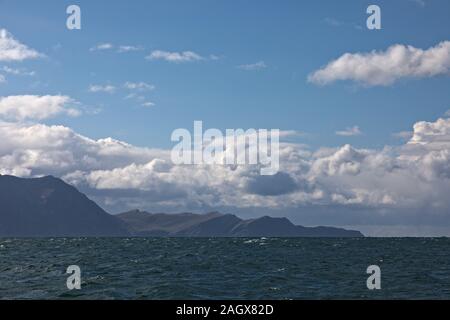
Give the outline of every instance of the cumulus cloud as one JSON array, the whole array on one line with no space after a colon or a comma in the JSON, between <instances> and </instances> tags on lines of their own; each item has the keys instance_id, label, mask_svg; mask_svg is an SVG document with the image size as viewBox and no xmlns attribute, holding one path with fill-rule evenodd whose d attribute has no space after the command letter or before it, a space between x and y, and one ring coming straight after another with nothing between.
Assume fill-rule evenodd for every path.
<instances>
[{"instance_id":1,"label":"cumulus cloud","mask_svg":"<svg viewBox=\"0 0 450 320\"><path fill-rule=\"evenodd\" d=\"M260 61L252 64L249 64L239 65L238 68L239 69L247 71L254 71L261 70L267 68L267 66L264 61Z\"/></svg>"},{"instance_id":2,"label":"cumulus cloud","mask_svg":"<svg viewBox=\"0 0 450 320\"><path fill-rule=\"evenodd\" d=\"M354 127L349 127L344 130L340 131L336 131L336 135L349 137L350 136L355 136L363 134L358 126L352 126Z\"/></svg>"},{"instance_id":3,"label":"cumulus cloud","mask_svg":"<svg viewBox=\"0 0 450 320\"><path fill-rule=\"evenodd\" d=\"M133 163L146 163L157 157L165 158L165 152L135 147L126 143L110 138L95 140L83 136L64 126L50 126L42 124L35 124L4 122L0 122L0 135L4 140L0 146L0 174L16 174L22 176L49 174L60 176L68 175L74 177L80 172L88 172L98 170L110 170L127 166Z\"/></svg>"},{"instance_id":4,"label":"cumulus cloud","mask_svg":"<svg viewBox=\"0 0 450 320\"><path fill-rule=\"evenodd\" d=\"M311 173L316 177L345 176L358 176L361 172L362 166L365 160L369 159L371 152L364 150L358 150L347 144L340 148L331 151L330 154L321 154L314 160L311 166Z\"/></svg>"},{"instance_id":5,"label":"cumulus cloud","mask_svg":"<svg viewBox=\"0 0 450 320\"><path fill-rule=\"evenodd\" d=\"M435 122L431 122L421 121L414 124L414 129L412 137L408 143L411 144L416 144L425 145L429 147L444 144L450 143L450 117L445 119L439 119Z\"/></svg>"},{"instance_id":6,"label":"cumulus cloud","mask_svg":"<svg viewBox=\"0 0 450 320\"><path fill-rule=\"evenodd\" d=\"M113 93L116 91L116 87L112 85L90 85L88 91L94 93L98 93L100 92L112 94Z\"/></svg>"},{"instance_id":7,"label":"cumulus cloud","mask_svg":"<svg viewBox=\"0 0 450 320\"><path fill-rule=\"evenodd\" d=\"M0 97L0 117L5 119L18 121L29 120L41 120L53 117L60 114L65 114L71 116L78 116L81 112L75 108L71 107L76 102L68 96L56 95L52 96L52 95L39 96L35 95L20 95L18 96L14 96Z\"/></svg>"},{"instance_id":8,"label":"cumulus cloud","mask_svg":"<svg viewBox=\"0 0 450 320\"><path fill-rule=\"evenodd\" d=\"M148 60L163 60L168 62L179 63L191 62L203 60L205 59L200 55L192 51L174 52L165 51L159 50L155 50L151 52L152 53L145 58Z\"/></svg>"},{"instance_id":9,"label":"cumulus cloud","mask_svg":"<svg viewBox=\"0 0 450 320\"><path fill-rule=\"evenodd\" d=\"M0 61L10 62L15 61L21 61L29 59L34 59L39 58L44 56L44 55L35 50L30 48L24 44L15 39L6 29L0 29Z\"/></svg>"},{"instance_id":10,"label":"cumulus cloud","mask_svg":"<svg viewBox=\"0 0 450 320\"><path fill-rule=\"evenodd\" d=\"M448 75L450 71L450 41L443 41L435 46L425 50L411 46L397 44L390 47L385 51L373 51L369 53L346 53L337 59L332 61L322 68L309 75L308 81L315 84L324 85L341 80L347 80L354 81L369 86L389 85L402 78L420 78L431 77L439 75Z\"/></svg>"},{"instance_id":11,"label":"cumulus cloud","mask_svg":"<svg viewBox=\"0 0 450 320\"><path fill-rule=\"evenodd\" d=\"M263 177L259 175L259 167L254 165L243 166L217 165L174 165L170 159L170 150L160 150L136 147L110 138L93 140L78 134L67 127L10 123L2 123L0 127L2 142L0 149L0 167L3 173L32 176L51 173L57 175L99 197L99 201L105 203L113 198L115 202L128 201L126 206L130 207L138 202L143 208L154 205L189 209L203 207L225 206L241 208L294 208L307 205L356 205L368 208L411 208L431 206L447 210L450 204L446 190L450 190L450 120L439 119L435 122L419 122L414 127L414 135L408 143L399 147L387 147L381 150L359 149L346 145L338 148L320 149L312 153L301 145L290 143L280 143L280 172L274 176ZM174 190L173 198L163 197L159 200L153 196L150 203L147 198L149 193L162 195L165 190ZM118 197L122 191L125 197Z\"/></svg>"}]
</instances>

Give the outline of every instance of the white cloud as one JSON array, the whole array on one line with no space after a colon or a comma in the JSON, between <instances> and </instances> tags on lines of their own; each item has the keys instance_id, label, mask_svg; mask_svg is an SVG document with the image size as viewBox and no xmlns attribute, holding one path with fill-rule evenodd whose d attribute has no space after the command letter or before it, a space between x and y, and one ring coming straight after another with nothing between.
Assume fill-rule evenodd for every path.
<instances>
[{"instance_id":1,"label":"white cloud","mask_svg":"<svg viewBox=\"0 0 450 320\"><path fill-rule=\"evenodd\" d=\"M198 54L194 52L190 51L176 52L171 52L159 50L156 50L151 52L151 54L146 57L146 59L151 60L164 60L170 62L177 63L192 62L197 61L204 60L204 58Z\"/></svg>"},{"instance_id":2,"label":"white cloud","mask_svg":"<svg viewBox=\"0 0 450 320\"><path fill-rule=\"evenodd\" d=\"M321 85L325 85L340 80L351 80L368 86L389 85L402 78L418 78L431 77L439 75L447 75L450 71L450 41L443 41L437 45L426 50L398 44L390 47L385 51L381 52L377 51L373 51L369 53L346 53L337 59L332 61L327 65L321 69L310 74L308 78L309 82Z\"/></svg>"},{"instance_id":3,"label":"white cloud","mask_svg":"<svg viewBox=\"0 0 450 320\"><path fill-rule=\"evenodd\" d=\"M29 95L21 95L19 96L14 96L0 97L0 117L10 120L22 121L25 120L41 120L53 117L60 114L65 114L71 116L78 116L81 111L69 106L75 104L74 100L67 96L56 95L56 96L47 95L43 96Z\"/></svg>"},{"instance_id":4,"label":"white cloud","mask_svg":"<svg viewBox=\"0 0 450 320\"><path fill-rule=\"evenodd\" d=\"M356 175L360 173L361 167L361 162L365 159L368 154L364 151L359 151L353 148L349 145L346 145L341 148L334 150L330 155L326 155L322 156L316 158L312 165L311 170L314 176L321 175L331 176L338 175Z\"/></svg>"},{"instance_id":5,"label":"white cloud","mask_svg":"<svg viewBox=\"0 0 450 320\"><path fill-rule=\"evenodd\" d=\"M28 71L24 69L20 69L8 67L9 66L5 66L1 69L5 72L9 74L20 76L34 76L36 72L32 71Z\"/></svg>"},{"instance_id":6,"label":"white cloud","mask_svg":"<svg viewBox=\"0 0 450 320\"><path fill-rule=\"evenodd\" d=\"M437 144L443 144L445 145L450 142L450 118L445 119L439 119L435 122L431 122L421 121L414 124L414 130L413 135L408 144L417 144L430 146L434 146Z\"/></svg>"},{"instance_id":7,"label":"white cloud","mask_svg":"<svg viewBox=\"0 0 450 320\"><path fill-rule=\"evenodd\" d=\"M128 100L129 99L134 99L138 101L142 101L141 102L145 100L146 98L145 96L135 93L137 92L133 92L129 94L124 97L124 99Z\"/></svg>"},{"instance_id":8,"label":"white cloud","mask_svg":"<svg viewBox=\"0 0 450 320\"><path fill-rule=\"evenodd\" d=\"M336 131L336 135L343 136L355 136L363 134L358 126L354 126L352 127L347 128L344 130L340 131Z\"/></svg>"},{"instance_id":9,"label":"white cloud","mask_svg":"<svg viewBox=\"0 0 450 320\"><path fill-rule=\"evenodd\" d=\"M114 45L110 43L100 43L90 48L90 51L99 51L110 50L114 48Z\"/></svg>"},{"instance_id":10,"label":"white cloud","mask_svg":"<svg viewBox=\"0 0 450 320\"><path fill-rule=\"evenodd\" d=\"M93 52L96 51L103 51L112 50L116 48L115 44L109 43L100 43L90 48L89 51ZM140 46L126 45L119 45L117 48L116 52L119 53L123 53L139 51L143 50L144 48Z\"/></svg>"},{"instance_id":11,"label":"white cloud","mask_svg":"<svg viewBox=\"0 0 450 320\"><path fill-rule=\"evenodd\" d=\"M17 40L5 29L0 29L0 61L10 62L13 61L21 61L29 59L34 59L39 58L45 56L35 50L28 47Z\"/></svg>"},{"instance_id":12,"label":"white cloud","mask_svg":"<svg viewBox=\"0 0 450 320\"><path fill-rule=\"evenodd\" d=\"M4 75L0 74L0 84L6 82L6 77Z\"/></svg>"},{"instance_id":13,"label":"white cloud","mask_svg":"<svg viewBox=\"0 0 450 320\"><path fill-rule=\"evenodd\" d=\"M147 107L151 107L155 106L155 103L148 101L149 102L144 102L142 105L142 106Z\"/></svg>"},{"instance_id":14,"label":"white cloud","mask_svg":"<svg viewBox=\"0 0 450 320\"><path fill-rule=\"evenodd\" d=\"M116 89L115 86L109 85L90 85L89 88L89 92L95 93L102 92L111 94L115 92Z\"/></svg>"},{"instance_id":15,"label":"white cloud","mask_svg":"<svg viewBox=\"0 0 450 320\"><path fill-rule=\"evenodd\" d=\"M249 71L254 71L261 70L267 68L267 66L264 61L260 61L252 64L248 64L240 65L237 67L242 70Z\"/></svg>"},{"instance_id":16,"label":"white cloud","mask_svg":"<svg viewBox=\"0 0 450 320\"><path fill-rule=\"evenodd\" d=\"M144 82L126 82L124 85L125 88L130 90L145 91L150 91L155 89L155 86Z\"/></svg>"},{"instance_id":17,"label":"white cloud","mask_svg":"<svg viewBox=\"0 0 450 320\"><path fill-rule=\"evenodd\" d=\"M120 53L124 53L129 52L140 51L144 49L140 46L120 45L122 46L119 46L118 51Z\"/></svg>"},{"instance_id":18,"label":"white cloud","mask_svg":"<svg viewBox=\"0 0 450 320\"><path fill-rule=\"evenodd\" d=\"M3 141L0 145L0 174L16 174L22 176L52 174L59 176L70 175L74 176L79 172L88 172L94 170L111 170L115 168L127 166L133 163L146 163L158 156L164 157L165 152L143 148L138 148L123 142L110 138L94 140L78 134L65 126L51 126L40 124L11 123L0 121L0 135Z\"/></svg>"}]
</instances>

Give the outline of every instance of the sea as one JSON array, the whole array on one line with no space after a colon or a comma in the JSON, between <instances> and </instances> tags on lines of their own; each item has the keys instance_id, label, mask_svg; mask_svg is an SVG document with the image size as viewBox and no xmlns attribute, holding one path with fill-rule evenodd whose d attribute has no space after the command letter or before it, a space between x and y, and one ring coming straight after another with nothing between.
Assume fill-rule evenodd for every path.
<instances>
[{"instance_id":1,"label":"sea","mask_svg":"<svg viewBox=\"0 0 450 320\"><path fill-rule=\"evenodd\" d=\"M43 238L37 239L0 239L0 299L125 299L183 299L194 300L239 299L248 300L271 299L281 300L300 299L450 299L450 239L444 238L214 238ZM67 280L72 274L66 273L69 266L78 266L80 271L81 289L68 290ZM368 289L368 266L379 266L379 289Z\"/></svg>"}]
</instances>

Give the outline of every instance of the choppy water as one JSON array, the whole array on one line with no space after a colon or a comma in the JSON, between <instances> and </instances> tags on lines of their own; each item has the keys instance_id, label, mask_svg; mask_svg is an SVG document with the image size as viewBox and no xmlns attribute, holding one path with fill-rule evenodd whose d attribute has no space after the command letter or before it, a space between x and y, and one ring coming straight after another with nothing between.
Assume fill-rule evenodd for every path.
<instances>
[{"instance_id":1,"label":"choppy water","mask_svg":"<svg viewBox=\"0 0 450 320\"><path fill-rule=\"evenodd\" d=\"M417 239L400 238L382 239L367 238L363 239L190 239L184 238L68 239L0 239L0 298L5 299L339 299L404 299L450 299L450 239L439 238ZM66 268L70 265L79 265L82 271L82 290L69 291L66 286ZM366 288L367 267L374 264L380 266L382 274L382 290L370 291Z\"/></svg>"}]
</instances>

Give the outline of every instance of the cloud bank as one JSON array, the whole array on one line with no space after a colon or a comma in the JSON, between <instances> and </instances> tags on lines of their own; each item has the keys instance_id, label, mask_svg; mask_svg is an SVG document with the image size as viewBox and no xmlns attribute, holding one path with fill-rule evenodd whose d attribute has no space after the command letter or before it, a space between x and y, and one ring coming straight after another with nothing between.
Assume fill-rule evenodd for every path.
<instances>
[{"instance_id":1,"label":"cloud bank","mask_svg":"<svg viewBox=\"0 0 450 320\"><path fill-rule=\"evenodd\" d=\"M94 140L79 134L67 127L19 122L0 122L0 173L28 177L53 174L80 188L106 208L115 211L135 208L170 211L202 211L208 208L227 208L231 210L257 210L261 213L269 210L289 212L330 208L334 213L329 219L354 222L362 216L362 212L370 212L369 221L376 222L399 219L403 224L411 219L413 225L418 217L423 225L425 220L432 224L435 218L443 219L449 223L450 157L450 119L441 118L433 122L418 122L414 125L412 137L403 145L394 147L388 146L382 149L359 149L347 144L340 147L311 150L305 145L282 142L280 146L280 171L276 176L260 177L258 166L208 165L174 165L170 159L170 150L155 149L138 147L110 138ZM48 104L62 106L64 99L41 97L53 102ZM3 99L0 105L8 105L11 101L30 98L7 97ZM42 114L32 111L33 118L44 118ZM43 103L35 103L35 110L42 110ZM53 106L45 115L57 114ZM20 113L19 119L28 118Z\"/></svg>"},{"instance_id":2,"label":"cloud bank","mask_svg":"<svg viewBox=\"0 0 450 320\"><path fill-rule=\"evenodd\" d=\"M0 118L17 121L30 120L41 120L50 118L62 114L72 116L76 116L80 115L80 111L70 106L75 104L74 100L67 96L57 95L52 96L50 95L41 96L33 95L19 95L17 96L0 97Z\"/></svg>"}]
</instances>

